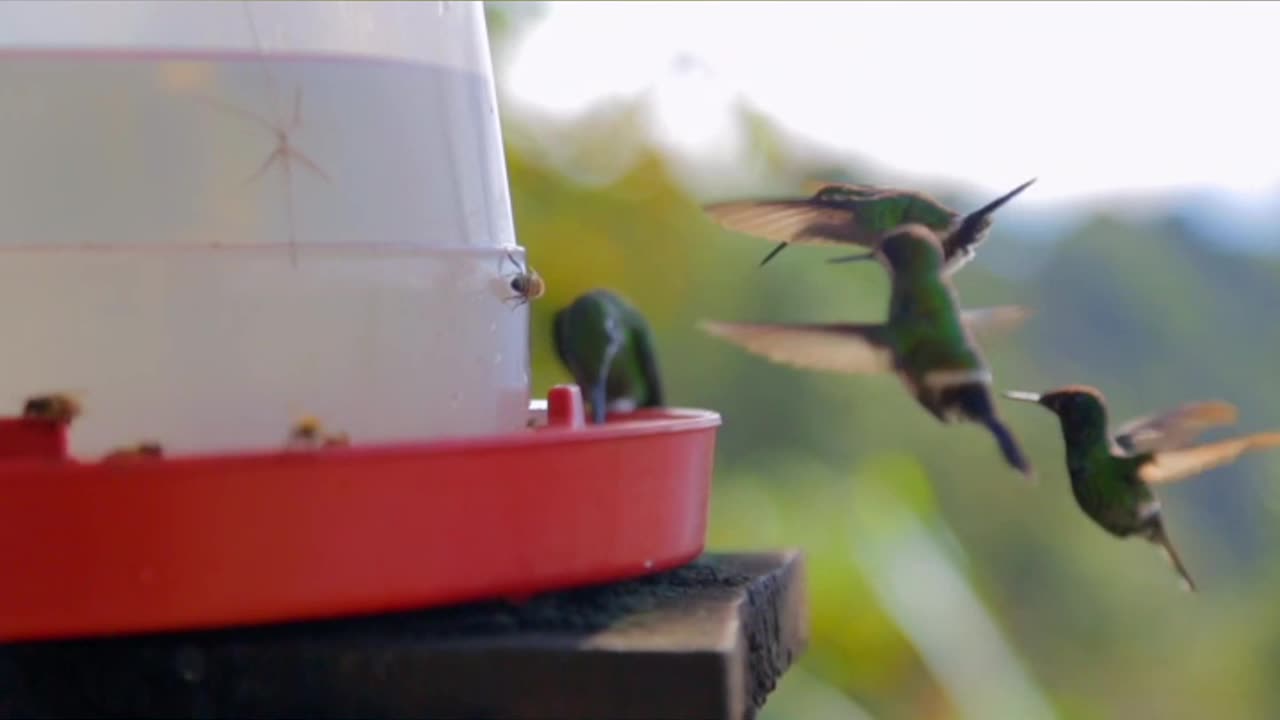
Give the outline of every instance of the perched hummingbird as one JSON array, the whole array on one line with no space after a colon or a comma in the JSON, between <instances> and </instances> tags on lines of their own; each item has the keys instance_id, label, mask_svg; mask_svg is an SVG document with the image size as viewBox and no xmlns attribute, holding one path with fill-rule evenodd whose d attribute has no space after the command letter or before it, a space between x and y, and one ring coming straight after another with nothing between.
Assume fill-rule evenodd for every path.
<instances>
[{"instance_id":1,"label":"perched hummingbird","mask_svg":"<svg viewBox=\"0 0 1280 720\"><path fill-rule=\"evenodd\" d=\"M830 184L821 186L809 199L734 201L707 205L703 209L724 228L776 241L780 243L759 264L764 265L790 244L853 244L873 248L885 234L901 224L919 223L940 236L945 261L942 274L949 276L973 258L977 246L986 240L992 222L991 214L1035 182L1034 178L964 217L922 192L861 185ZM847 262L873 259L874 251L827 260L831 262Z\"/></svg>"},{"instance_id":2,"label":"perched hummingbird","mask_svg":"<svg viewBox=\"0 0 1280 720\"><path fill-rule=\"evenodd\" d=\"M1159 501L1155 497L1150 486L1185 479L1234 460L1244 452L1280 446L1280 432L1266 432L1190 447L1189 443L1207 428L1235 423L1237 414L1235 406L1221 401L1193 403L1129 421L1113 434L1109 433L1105 397L1094 387L1073 385L1039 394L1020 391L1005 392L1010 399L1039 403L1059 416L1066 453L1066 461L1073 494L1080 508L1101 528L1120 538L1138 535L1161 547L1189 591L1196 587L1164 529Z\"/></svg>"},{"instance_id":3,"label":"perched hummingbird","mask_svg":"<svg viewBox=\"0 0 1280 720\"><path fill-rule=\"evenodd\" d=\"M591 407L593 423L604 423L607 411L628 412L638 407L660 407L665 403L650 329L645 319L637 310L616 294L607 290L597 289L581 295L568 306L556 313L553 319L553 337L557 355L583 391Z\"/></svg>"},{"instance_id":4,"label":"perched hummingbird","mask_svg":"<svg viewBox=\"0 0 1280 720\"><path fill-rule=\"evenodd\" d=\"M919 403L944 424L960 419L982 424L994 435L1007 462L1030 479L1034 472L1010 430L997 416L991 390L992 377L974 338L1015 329L1031 312L1015 305L960 311L957 296L943 273L943 251L936 235L923 225L911 224L894 229L874 250L890 270L892 283L886 324L751 324L703 322L705 330L775 362L810 369L859 374L895 372Z\"/></svg>"}]
</instances>

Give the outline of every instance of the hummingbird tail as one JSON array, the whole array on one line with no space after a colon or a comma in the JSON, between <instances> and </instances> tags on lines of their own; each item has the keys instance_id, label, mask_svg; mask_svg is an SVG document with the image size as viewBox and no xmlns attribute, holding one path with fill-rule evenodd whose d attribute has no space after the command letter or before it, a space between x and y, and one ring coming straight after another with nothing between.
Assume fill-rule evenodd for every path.
<instances>
[{"instance_id":1,"label":"hummingbird tail","mask_svg":"<svg viewBox=\"0 0 1280 720\"><path fill-rule=\"evenodd\" d=\"M1008 463L1029 479L1034 479L1034 471L1030 463L1013 434L1003 422L992 413L981 419L982 424L993 434L1004 457Z\"/></svg>"},{"instance_id":2,"label":"hummingbird tail","mask_svg":"<svg viewBox=\"0 0 1280 720\"><path fill-rule=\"evenodd\" d=\"M1012 190L990 202L967 216L966 220L972 219L977 220L991 215L1002 206L1014 198L1031 185L1036 182L1036 178L1032 178L1018 186Z\"/></svg>"},{"instance_id":3,"label":"hummingbird tail","mask_svg":"<svg viewBox=\"0 0 1280 720\"><path fill-rule=\"evenodd\" d=\"M945 246L947 250L956 254L949 264L949 270L954 271L973 257L972 247L984 239L991 222L992 214L1035 182L1034 177L1011 191L965 216L960 225L947 240Z\"/></svg>"},{"instance_id":4,"label":"hummingbird tail","mask_svg":"<svg viewBox=\"0 0 1280 720\"><path fill-rule=\"evenodd\" d=\"M1019 471L1029 480L1034 481L1035 477L1033 468L1010 430L1000 419L996 413L990 387L985 381L969 380L953 384L941 390L937 405L943 415L955 415L983 425L994 436L1007 463Z\"/></svg>"},{"instance_id":5,"label":"hummingbird tail","mask_svg":"<svg viewBox=\"0 0 1280 720\"><path fill-rule=\"evenodd\" d=\"M1157 522L1149 532L1148 539L1159 546L1168 560L1180 577L1184 589L1190 592L1197 592L1197 587L1179 556L1161 523Z\"/></svg>"}]
</instances>

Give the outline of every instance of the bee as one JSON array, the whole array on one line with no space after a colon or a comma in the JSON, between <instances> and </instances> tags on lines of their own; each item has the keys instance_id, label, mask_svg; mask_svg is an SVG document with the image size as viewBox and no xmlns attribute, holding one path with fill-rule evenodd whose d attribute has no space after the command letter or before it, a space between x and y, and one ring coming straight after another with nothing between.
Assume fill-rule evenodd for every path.
<instances>
[{"instance_id":1,"label":"bee","mask_svg":"<svg viewBox=\"0 0 1280 720\"><path fill-rule=\"evenodd\" d=\"M548 425L547 413L548 411L546 399L530 399L529 414L526 423L526 428L536 428Z\"/></svg>"},{"instance_id":2,"label":"bee","mask_svg":"<svg viewBox=\"0 0 1280 720\"><path fill-rule=\"evenodd\" d=\"M81 403L74 397L65 393L53 393L51 394L32 396L25 401L22 414L24 418L42 420L62 425L68 425L82 413Z\"/></svg>"},{"instance_id":3,"label":"bee","mask_svg":"<svg viewBox=\"0 0 1280 720\"><path fill-rule=\"evenodd\" d=\"M308 416L298 421L292 428L288 437L286 446L295 449L307 449L344 447L350 445L348 435L342 432L332 433L326 433L322 425L316 417Z\"/></svg>"},{"instance_id":4,"label":"bee","mask_svg":"<svg viewBox=\"0 0 1280 720\"><path fill-rule=\"evenodd\" d=\"M346 447L350 445L349 436L344 432L338 432L325 435L322 439L321 446L323 448Z\"/></svg>"},{"instance_id":5,"label":"bee","mask_svg":"<svg viewBox=\"0 0 1280 720\"><path fill-rule=\"evenodd\" d=\"M546 287L545 281L541 277L534 269L526 265L522 265L509 251L506 255L506 259L517 268L517 273L509 276L508 286L515 295L505 298L504 302L515 301L514 308L539 298L545 293Z\"/></svg>"},{"instance_id":6,"label":"bee","mask_svg":"<svg viewBox=\"0 0 1280 720\"><path fill-rule=\"evenodd\" d=\"M155 441L144 441L134 445L117 448L103 457L102 462L114 462L147 459L159 459L163 457L163 450L161 444Z\"/></svg>"}]
</instances>

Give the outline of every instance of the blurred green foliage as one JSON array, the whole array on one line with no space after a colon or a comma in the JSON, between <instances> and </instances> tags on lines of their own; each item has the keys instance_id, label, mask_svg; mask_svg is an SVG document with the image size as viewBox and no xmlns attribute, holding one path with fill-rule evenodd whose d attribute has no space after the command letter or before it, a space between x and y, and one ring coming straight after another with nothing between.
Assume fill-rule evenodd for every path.
<instances>
[{"instance_id":1,"label":"blurred green foliage","mask_svg":"<svg viewBox=\"0 0 1280 720\"><path fill-rule=\"evenodd\" d=\"M974 426L941 426L912 402L893 377L870 378L808 373L767 363L698 332L698 319L878 321L885 312L887 281L875 264L825 266L826 250L794 249L759 270L768 243L722 231L703 217L698 204L725 196L695 196L675 166L647 143L641 105L604 106L572 126L522 114L502 106L507 158L518 237L549 287L531 317L534 394L571 379L555 360L550 343L550 315L583 291L606 286L628 297L651 320L671 404L709 408L722 412L709 543L719 549L803 547L808 559L813 641L799 668L785 678L764 712L771 718L1267 717L1280 715L1280 689L1272 670L1280 660L1280 573L1270 557L1280 543L1280 456L1259 455L1163 493L1170 531L1203 591L1184 595L1165 561L1146 543L1117 541L1087 521L1070 496L1056 419L1039 408L1002 402L1002 410L1036 462L1041 484L1030 487L1004 466L990 438ZM1271 314L1280 308L1280 260L1229 253L1170 219L1127 221L1098 214L1051 243L1029 248L996 223L991 240L956 281L965 306L1025 302L1038 313L1020 333L985 347L1000 388L1037 390L1077 382L1098 385L1110 398L1115 421L1190 400L1224 398L1241 406L1241 431L1280 426L1280 335ZM743 112L755 142L739 176L724 178L730 195L799 192L801 182L818 177L879 181L856 166L811 160L759 117ZM992 254L1026 255L1043 252L1028 275L1013 281L993 272ZM494 6L494 54L501 57L512 20ZM953 203L948 188L924 188Z\"/></svg>"}]
</instances>

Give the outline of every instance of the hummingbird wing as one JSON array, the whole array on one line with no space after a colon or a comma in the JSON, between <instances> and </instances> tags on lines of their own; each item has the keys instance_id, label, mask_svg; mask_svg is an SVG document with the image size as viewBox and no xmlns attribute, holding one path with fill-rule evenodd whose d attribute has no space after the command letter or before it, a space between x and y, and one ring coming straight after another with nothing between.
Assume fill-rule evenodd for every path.
<instances>
[{"instance_id":1,"label":"hummingbird wing","mask_svg":"<svg viewBox=\"0 0 1280 720\"><path fill-rule=\"evenodd\" d=\"M592 298L585 296L573 304L557 312L552 319L553 345L557 356L577 382L590 384L602 379L613 358L625 340L625 333L616 320L612 320L608 314L598 314L599 307L582 304Z\"/></svg>"},{"instance_id":2,"label":"hummingbird wing","mask_svg":"<svg viewBox=\"0 0 1280 720\"><path fill-rule=\"evenodd\" d=\"M995 338L1013 331L1020 327L1034 312L1030 309L1022 306L1008 305L966 309L961 311L961 319L966 328L972 333L975 339L980 341Z\"/></svg>"},{"instance_id":3,"label":"hummingbird wing","mask_svg":"<svg viewBox=\"0 0 1280 720\"><path fill-rule=\"evenodd\" d=\"M703 209L713 220L726 229L777 242L821 245L858 244L870 247L875 238L859 227L855 210L816 202L811 199L793 200L733 201L706 205Z\"/></svg>"},{"instance_id":4,"label":"hummingbird wing","mask_svg":"<svg viewBox=\"0 0 1280 720\"><path fill-rule=\"evenodd\" d=\"M837 192L845 193L851 197L870 198L887 193L902 192L898 190L867 185L814 180L803 183L804 190L812 196L820 195L824 193Z\"/></svg>"},{"instance_id":5,"label":"hummingbird wing","mask_svg":"<svg viewBox=\"0 0 1280 720\"><path fill-rule=\"evenodd\" d=\"M1174 482L1192 477L1215 467L1230 463L1246 452L1280 447L1280 432L1266 432L1198 446L1155 453L1150 461L1140 467L1138 473L1141 480L1149 484L1160 484Z\"/></svg>"},{"instance_id":6,"label":"hummingbird wing","mask_svg":"<svg viewBox=\"0 0 1280 720\"><path fill-rule=\"evenodd\" d=\"M660 374L652 341L652 334L646 323L632 327L629 333L631 343L639 363L648 392L647 398L642 399L642 406L661 407L666 403ZM644 322L641 317L640 322Z\"/></svg>"},{"instance_id":7,"label":"hummingbird wing","mask_svg":"<svg viewBox=\"0 0 1280 720\"><path fill-rule=\"evenodd\" d=\"M1238 417L1237 407L1221 400L1185 404L1165 412L1152 414L1127 421L1113 432L1114 440L1121 449L1132 455L1172 450L1184 447L1210 427L1234 424Z\"/></svg>"},{"instance_id":8,"label":"hummingbird wing","mask_svg":"<svg viewBox=\"0 0 1280 720\"><path fill-rule=\"evenodd\" d=\"M890 371L893 367L893 353L888 340L887 328L882 325L854 324L753 324L704 321L700 325L705 331L777 363L800 368L854 374L868 374Z\"/></svg>"}]
</instances>

